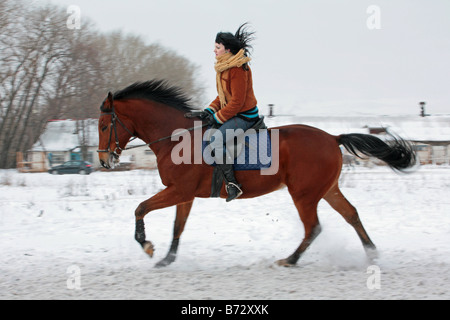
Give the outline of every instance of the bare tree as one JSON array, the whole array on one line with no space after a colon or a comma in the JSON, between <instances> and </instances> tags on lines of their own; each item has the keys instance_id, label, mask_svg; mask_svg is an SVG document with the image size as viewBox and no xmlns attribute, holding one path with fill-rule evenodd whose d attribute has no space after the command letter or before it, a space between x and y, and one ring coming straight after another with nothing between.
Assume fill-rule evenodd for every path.
<instances>
[{"instance_id":1,"label":"bare tree","mask_svg":"<svg viewBox=\"0 0 450 320\"><path fill-rule=\"evenodd\" d=\"M166 80L171 84L180 87L191 99L193 104L199 104L202 99L204 88L197 80L199 67L183 57L176 54L176 52L167 49L157 44L146 44L141 37L133 35L125 35L121 32L113 32L102 37L102 45L103 55L105 58L105 69L111 77L106 81L111 89L119 89L129 85L134 82L156 79L162 79Z\"/></svg>"},{"instance_id":2,"label":"bare tree","mask_svg":"<svg viewBox=\"0 0 450 320\"><path fill-rule=\"evenodd\" d=\"M1 85L1 91L4 95L2 102L2 118L0 128L0 145L2 151L0 155L0 167L10 167L15 165L15 155L17 151L25 151L36 141L40 134L39 130L36 126L46 112L47 105L44 98L45 91L52 90L51 79L58 72L60 61L69 55L69 48L64 45L64 33L60 26L62 21L61 11L53 6L44 7L37 10L32 10L26 6L22 6L19 11L6 11L14 17L7 20L11 23L3 28L3 41L8 43L8 50L3 51Z\"/></svg>"},{"instance_id":3,"label":"bare tree","mask_svg":"<svg viewBox=\"0 0 450 320\"><path fill-rule=\"evenodd\" d=\"M193 104L199 103L204 90L197 80L198 67L174 52L155 44L146 44L139 36L125 35L120 32L104 34L99 33L87 18L83 19L83 28L76 30L71 30L66 27L67 13L65 9L54 5L34 6L19 0L3 0L0 4L0 168L15 167L15 152L29 150L42 133L48 120L53 118L69 118L79 120L79 139L82 150L86 150L87 138L83 119L97 117L100 105L108 90L120 89L134 82L155 79L163 79L182 88L192 99Z\"/></svg>"}]
</instances>

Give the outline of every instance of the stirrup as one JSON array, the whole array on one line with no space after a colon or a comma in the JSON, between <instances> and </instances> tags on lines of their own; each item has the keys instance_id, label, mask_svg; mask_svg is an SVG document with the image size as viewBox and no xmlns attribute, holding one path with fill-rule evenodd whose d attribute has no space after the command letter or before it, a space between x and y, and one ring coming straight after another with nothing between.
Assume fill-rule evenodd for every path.
<instances>
[{"instance_id":1,"label":"stirrup","mask_svg":"<svg viewBox=\"0 0 450 320\"><path fill-rule=\"evenodd\" d=\"M243 192L240 187L240 185L238 185L232 182L228 182L226 186L226 189L228 196L226 200L226 202L229 202L237 198L243 194ZM229 190L234 187L237 191L237 193L236 195L232 194L231 195Z\"/></svg>"}]
</instances>

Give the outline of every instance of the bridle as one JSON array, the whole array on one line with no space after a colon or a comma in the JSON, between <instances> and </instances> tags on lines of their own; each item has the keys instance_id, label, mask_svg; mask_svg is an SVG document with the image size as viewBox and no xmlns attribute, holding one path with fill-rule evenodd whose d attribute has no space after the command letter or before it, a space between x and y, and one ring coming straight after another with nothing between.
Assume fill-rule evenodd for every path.
<instances>
[{"instance_id":1,"label":"bridle","mask_svg":"<svg viewBox=\"0 0 450 320\"><path fill-rule=\"evenodd\" d=\"M113 102L112 104L111 111L106 111L102 110L103 106L101 108L101 115L111 115L111 121L108 145L107 149L100 149L96 151L99 153L108 153L118 159L122 151L128 150L141 147L149 146L155 143L183 134L184 132L175 133L169 136L166 136L156 140L149 143L134 146L130 146L125 148L121 148L120 145L117 132L117 123L119 123L126 132L130 134L131 138L126 144L138 138L138 137L130 131L120 119L115 112L114 106ZM114 132L116 148L112 152L110 147L112 139L113 132ZM206 124L199 126L189 128L184 130L191 131L208 126L207 122ZM199 113L194 112L185 114L185 117L189 118L198 116ZM116 153L118 149L120 153Z\"/></svg>"},{"instance_id":2,"label":"bridle","mask_svg":"<svg viewBox=\"0 0 450 320\"><path fill-rule=\"evenodd\" d=\"M113 103L111 110L107 112L102 110L101 111L101 115L111 115L111 121L108 145L107 149L100 149L96 151L99 153L108 153L112 154L115 158L119 158L121 152L125 150L131 149L132 147L125 148L121 148L120 145L117 130L117 122L130 134L132 138L128 142L138 139L125 125L120 119L115 112ZM116 148L112 152L110 147L112 139L113 132L114 132ZM139 146L134 146L135 148ZM120 153L116 152L119 151Z\"/></svg>"}]
</instances>

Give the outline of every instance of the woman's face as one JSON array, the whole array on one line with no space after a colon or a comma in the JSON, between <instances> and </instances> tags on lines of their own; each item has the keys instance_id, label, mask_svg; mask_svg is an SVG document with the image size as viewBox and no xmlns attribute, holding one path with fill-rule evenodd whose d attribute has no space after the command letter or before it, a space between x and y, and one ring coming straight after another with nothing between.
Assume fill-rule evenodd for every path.
<instances>
[{"instance_id":1,"label":"woman's face","mask_svg":"<svg viewBox=\"0 0 450 320\"><path fill-rule=\"evenodd\" d=\"M231 50L226 49L224 45L220 43L215 43L215 47L214 52L216 56L217 57L218 57L224 54L229 52Z\"/></svg>"}]
</instances>

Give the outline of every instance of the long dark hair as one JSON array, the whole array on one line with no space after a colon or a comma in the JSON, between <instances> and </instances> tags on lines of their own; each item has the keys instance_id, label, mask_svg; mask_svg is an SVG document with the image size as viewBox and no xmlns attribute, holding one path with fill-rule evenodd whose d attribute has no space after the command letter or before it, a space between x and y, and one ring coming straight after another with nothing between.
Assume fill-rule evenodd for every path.
<instances>
[{"instance_id":1,"label":"long dark hair","mask_svg":"<svg viewBox=\"0 0 450 320\"><path fill-rule=\"evenodd\" d=\"M235 55L243 48L246 56L250 55L249 50L253 48L249 43L254 40L254 36L255 32L248 31L248 21L240 26L234 35L229 32L221 32L217 33L216 38L216 43L223 44L226 49L230 50L231 53Z\"/></svg>"}]
</instances>

